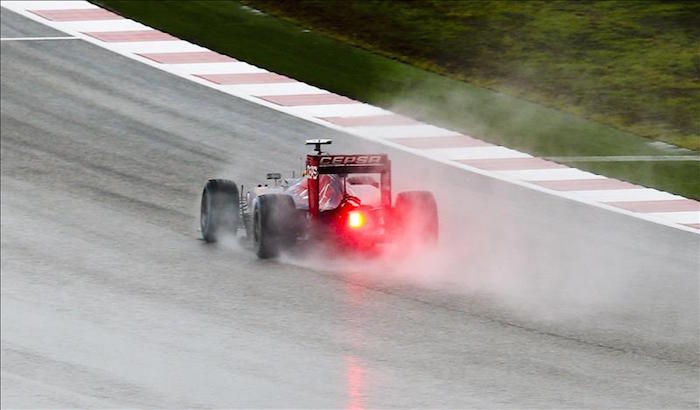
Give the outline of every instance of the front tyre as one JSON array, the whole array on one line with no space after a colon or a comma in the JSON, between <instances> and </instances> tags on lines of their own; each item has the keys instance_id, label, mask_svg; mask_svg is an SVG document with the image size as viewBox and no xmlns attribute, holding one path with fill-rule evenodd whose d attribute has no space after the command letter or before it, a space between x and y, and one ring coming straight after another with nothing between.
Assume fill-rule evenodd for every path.
<instances>
[{"instance_id":1,"label":"front tyre","mask_svg":"<svg viewBox=\"0 0 700 410\"><path fill-rule=\"evenodd\" d=\"M212 179L207 182L202 193L200 219L201 230L203 239L209 243L216 242L222 235L227 234L235 235L239 222L240 215L239 210L239 194L237 186L233 181L221 179Z\"/></svg>"}]
</instances>

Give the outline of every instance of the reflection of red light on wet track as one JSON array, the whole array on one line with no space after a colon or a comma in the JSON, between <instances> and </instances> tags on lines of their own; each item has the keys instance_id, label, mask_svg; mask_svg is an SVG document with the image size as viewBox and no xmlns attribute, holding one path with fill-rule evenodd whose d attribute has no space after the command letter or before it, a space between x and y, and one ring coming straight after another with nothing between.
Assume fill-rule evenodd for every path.
<instances>
[{"instance_id":1,"label":"reflection of red light on wet track","mask_svg":"<svg viewBox=\"0 0 700 410\"><path fill-rule=\"evenodd\" d=\"M356 306L361 305L362 301L362 297L363 297L367 289L361 278L354 278L352 282L347 283L346 289L348 294L350 298L351 303Z\"/></svg>"},{"instance_id":2,"label":"reflection of red light on wet track","mask_svg":"<svg viewBox=\"0 0 700 410\"><path fill-rule=\"evenodd\" d=\"M347 376L347 391L348 401L347 410L361 410L365 408L364 403L364 387L365 382L364 378L365 372L365 368L357 357L353 356L346 356Z\"/></svg>"},{"instance_id":3,"label":"reflection of red light on wet track","mask_svg":"<svg viewBox=\"0 0 700 410\"><path fill-rule=\"evenodd\" d=\"M363 345L364 337L363 324L365 317L365 311L364 299L366 295L367 288L364 280L358 276L347 282L345 287L347 296L348 307L348 311L352 320L347 322L350 323L349 334L345 336L351 346L353 351L358 351ZM365 408L366 404L365 400L366 396L367 374L367 370L362 361L358 356L350 354L345 356L347 408L349 410L361 410Z\"/></svg>"}]
</instances>

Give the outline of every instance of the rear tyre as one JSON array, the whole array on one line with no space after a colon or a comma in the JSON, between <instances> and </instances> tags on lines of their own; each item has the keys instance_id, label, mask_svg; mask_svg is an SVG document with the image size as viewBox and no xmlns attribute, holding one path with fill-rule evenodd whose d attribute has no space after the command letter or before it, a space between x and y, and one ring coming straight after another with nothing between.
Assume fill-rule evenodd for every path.
<instances>
[{"instance_id":1,"label":"rear tyre","mask_svg":"<svg viewBox=\"0 0 700 410\"><path fill-rule=\"evenodd\" d=\"M436 201L432 193L425 191L406 191L398 194L395 203L393 217L393 234L402 242L409 243L416 243L426 245L436 245L438 238L438 213Z\"/></svg>"},{"instance_id":2,"label":"rear tyre","mask_svg":"<svg viewBox=\"0 0 700 410\"><path fill-rule=\"evenodd\" d=\"M239 224L240 213L239 212L239 195L237 186L233 181L221 179L212 179L207 182L204 188L202 195L200 217L200 224L203 239L209 243L216 242L222 235L227 234L235 235Z\"/></svg>"},{"instance_id":3,"label":"rear tyre","mask_svg":"<svg viewBox=\"0 0 700 410\"><path fill-rule=\"evenodd\" d=\"M258 257L262 259L273 258L278 256L281 250L292 245L297 237L298 214L294 202L291 196L282 194L268 194L257 197L254 208L253 223L253 238L254 248Z\"/></svg>"}]
</instances>

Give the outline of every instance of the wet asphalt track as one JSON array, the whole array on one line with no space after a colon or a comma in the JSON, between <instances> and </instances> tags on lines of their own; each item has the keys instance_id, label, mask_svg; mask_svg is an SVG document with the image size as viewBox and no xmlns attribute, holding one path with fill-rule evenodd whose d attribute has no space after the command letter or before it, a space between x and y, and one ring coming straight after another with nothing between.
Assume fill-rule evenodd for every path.
<instances>
[{"instance_id":1,"label":"wet asphalt track","mask_svg":"<svg viewBox=\"0 0 700 410\"><path fill-rule=\"evenodd\" d=\"M248 184L270 171L300 170L306 137L332 137L337 151L383 149L179 79L78 40L2 42L1 138L2 200L2 407L425 407L698 407L697 312L697 236L556 199L529 206L540 197L521 188L503 205L500 185L393 151L396 185L409 186L414 177L437 190L446 255L402 267L358 261L339 263L261 261L237 245L211 247L197 239L198 198L202 184L209 176L226 175ZM2 37L63 35L2 9ZM473 211L498 195L492 213L475 215ZM610 232L595 233L595 227L614 224ZM587 278L571 282L568 274Z\"/></svg>"}]
</instances>

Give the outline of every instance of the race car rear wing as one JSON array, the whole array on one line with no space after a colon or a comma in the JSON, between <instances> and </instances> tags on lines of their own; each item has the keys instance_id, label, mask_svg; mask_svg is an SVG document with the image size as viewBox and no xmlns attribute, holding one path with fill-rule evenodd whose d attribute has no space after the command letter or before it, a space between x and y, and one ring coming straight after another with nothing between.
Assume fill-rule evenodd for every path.
<instances>
[{"instance_id":1,"label":"race car rear wing","mask_svg":"<svg viewBox=\"0 0 700 410\"><path fill-rule=\"evenodd\" d=\"M306 174L308 178L309 200L309 209L313 218L319 215L319 189L318 176L324 174L347 174L366 173L380 174L381 206L386 209L391 208L391 162L386 154L366 154L332 155L320 152L320 148L316 153L309 153L307 156L306 167Z\"/></svg>"}]
</instances>

